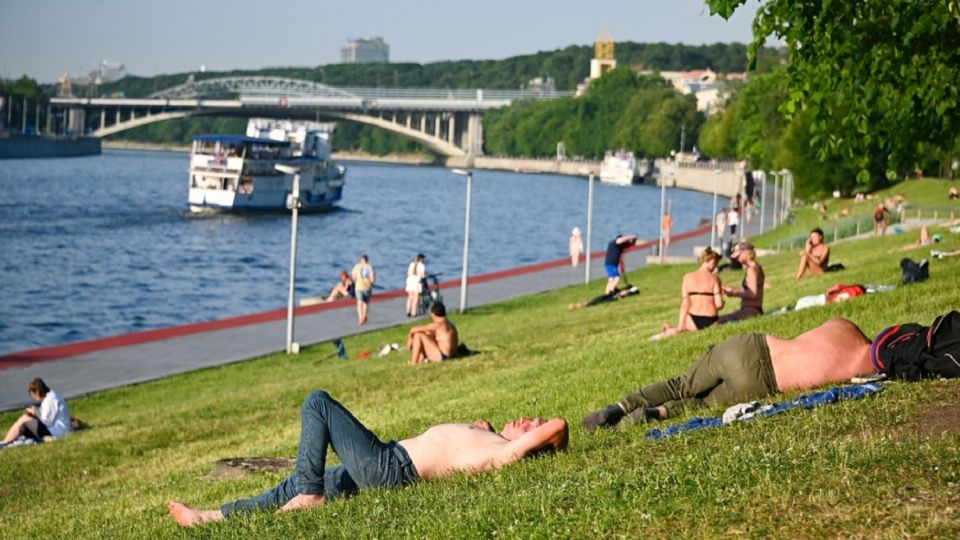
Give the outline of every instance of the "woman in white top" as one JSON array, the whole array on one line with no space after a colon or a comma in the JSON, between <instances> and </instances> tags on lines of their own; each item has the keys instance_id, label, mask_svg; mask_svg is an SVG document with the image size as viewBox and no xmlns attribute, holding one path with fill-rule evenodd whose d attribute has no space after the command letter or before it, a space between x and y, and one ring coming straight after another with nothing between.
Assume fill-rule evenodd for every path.
<instances>
[{"instance_id":1,"label":"woman in white top","mask_svg":"<svg viewBox=\"0 0 960 540\"><path fill-rule=\"evenodd\" d=\"M39 442L43 442L44 438L49 436L55 439L72 432L71 420L68 406L64 400L47 386L41 378L35 378L28 387L28 391L32 399L41 401L39 408L32 406L27 407L26 412L13 425L7 433L0 446L11 443L21 436Z\"/></svg>"},{"instance_id":2,"label":"woman in white top","mask_svg":"<svg viewBox=\"0 0 960 540\"><path fill-rule=\"evenodd\" d=\"M584 248L580 230L578 227L574 227L571 234L568 244L569 252L571 259L571 264L575 269L578 265L580 257L583 253Z\"/></svg>"},{"instance_id":3,"label":"woman in white top","mask_svg":"<svg viewBox=\"0 0 960 540\"><path fill-rule=\"evenodd\" d=\"M407 293L406 313L408 317L415 317L417 314L417 309L419 301L419 297L422 291L422 283L426 276L425 263L424 265L425 257L423 254L417 254L415 258L408 267L405 289Z\"/></svg>"}]
</instances>

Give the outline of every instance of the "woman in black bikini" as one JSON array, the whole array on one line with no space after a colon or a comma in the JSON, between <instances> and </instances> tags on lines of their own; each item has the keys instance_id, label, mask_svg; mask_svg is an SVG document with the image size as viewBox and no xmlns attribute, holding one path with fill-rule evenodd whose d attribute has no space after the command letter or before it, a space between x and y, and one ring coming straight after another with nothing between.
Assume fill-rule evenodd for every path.
<instances>
[{"instance_id":1,"label":"woman in black bikini","mask_svg":"<svg viewBox=\"0 0 960 540\"><path fill-rule=\"evenodd\" d=\"M700 255L701 266L696 270L685 275L682 282L682 297L677 327L671 327L667 324L662 325L662 333L655 337L665 337L683 332L701 330L712 325L717 321L719 309L723 308L724 302L721 290L721 283L715 272L720 259L720 254L707 247Z\"/></svg>"}]
</instances>

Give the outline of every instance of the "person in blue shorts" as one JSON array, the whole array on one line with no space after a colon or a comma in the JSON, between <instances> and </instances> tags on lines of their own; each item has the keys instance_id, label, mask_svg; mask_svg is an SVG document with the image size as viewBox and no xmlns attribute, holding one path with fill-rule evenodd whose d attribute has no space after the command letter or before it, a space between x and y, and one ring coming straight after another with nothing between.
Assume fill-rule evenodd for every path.
<instances>
[{"instance_id":1,"label":"person in blue shorts","mask_svg":"<svg viewBox=\"0 0 960 540\"><path fill-rule=\"evenodd\" d=\"M625 250L636 243L637 239L637 235L624 235L618 234L616 238L609 243L607 248L605 260L605 267L608 279L605 293L608 294L615 291L620 281L620 277L625 270L623 262L623 254Z\"/></svg>"}]
</instances>

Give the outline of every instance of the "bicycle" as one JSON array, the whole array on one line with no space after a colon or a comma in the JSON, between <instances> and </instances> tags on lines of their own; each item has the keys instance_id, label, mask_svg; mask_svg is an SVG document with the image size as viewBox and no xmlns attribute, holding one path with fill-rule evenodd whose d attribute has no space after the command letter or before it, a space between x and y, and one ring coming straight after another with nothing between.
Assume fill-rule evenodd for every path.
<instances>
[{"instance_id":1,"label":"bicycle","mask_svg":"<svg viewBox=\"0 0 960 540\"><path fill-rule=\"evenodd\" d=\"M417 313L418 317L424 315L430 312L430 308L436 303L442 303L442 299L438 277L440 273L426 275L421 281L421 293L420 291Z\"/></svg>"}]
</instances>

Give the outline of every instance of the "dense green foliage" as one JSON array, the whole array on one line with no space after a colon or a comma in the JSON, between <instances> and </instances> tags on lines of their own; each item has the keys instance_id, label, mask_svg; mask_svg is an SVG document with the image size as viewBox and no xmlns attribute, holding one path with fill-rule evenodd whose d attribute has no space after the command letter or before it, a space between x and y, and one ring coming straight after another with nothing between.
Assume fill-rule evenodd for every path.
<instances>
[{"instance_id":1,"label":"dense green foliage","mask_svg":"<svg viewBox=\"0 0 960 540\"><path fill-rule=\"evenodd\" d=\"M812 155L823 164L832 166L841 161L856 169L856 182L871 189L883 186L888 179L922 168L932 160L955 155L960 123L960 0L858 0L854 1L770 0L762 3L754 23L753 52L771 35L784 39L790 48L784 88L786 95L782 110L788 116L802 116L792 136L795 142L805 141L814 151L797 150L795 154ZM706 0L712 12L728 17L747 0Z\"/></svg>"},{"instance_id":2,"label":"dense green foliage","mask_svg":"<svg viewBox=\"0 0 960 540\"><path fill-rule=\"evenodd\" d=\"M585 95L573 99L542 102L520 102L487 115L484 122L487 153L513 156L548 157L555 155L557 142L563 142L568 155L592 158L602 157L606 149L623 148L634 151L639 156L660 157L680 148L681 131L685 125L687 141L694 141L704 116L696 111L696 99L690 95L680 95L662 78L655 76L636 75L627 67L618 67L590 84Z\"/></svg>"},{"instance_id":3,"label":"dense green foliage","mask_svg":"<svg viewBox=\"0 0 960 540\"><path fill-rule=\"evenodd\" d=\"M851 318L871 337L890 324L906 321L930 322L935 315L960 306L954 277L960 269L960 257L932 261L930 281L819 308L753 319L654 342L648 340L662 322L675 320L681 276L693 266L648 267L630 272L645 294L589 309L569 311L567 305L596 295L604 280L474 309L453 317L469 345L482 353L468 359L410 368L401 353L360 361L339 361L329 343L310 347L297 357L280 354L98 393L69 401L73 413L94 425L92 429L40 447L0 449L0 538L118 538L370 538L535 538L900 537L951 538L960 535L955 502L960 493L960 424L957 417L960 380L891 384L878 396L657 441L645 440L646 425L587 436L578 423L585 414L644 384L680 373L710 345L741 332L763 332L790 338L833 317ZM570 450L472 477L461 476L393 491L373 490L320 509L282 515L263 512L186 533L167 515L166 502L172 498L204 508L257 493L279 480L286 472L215 478L209 474L218 459L245 456L295 456L299 431L299 403L317 387L329 391L385 440L408 437L437 422L488 419L499 426L518 415L564 416L571 422ZM834 256L847 265L842 280L852 283L898 283L900 270L890 252L914 240L913 234L834 245ZM772 309L821 292L836 281L835 273L793 282L797 259L793 252L761 257L767 276L766 305ZM405 326L351 336L344 341L351 355L403 339ZM941 227L946 250L960 247L958 236ZM738 283L743 273L723 273L724 283ZM722 413L714 409L690 411L689 416ZM17 413L4 413L0 425L8 426Z\"/></svg>"}]
</instances>

